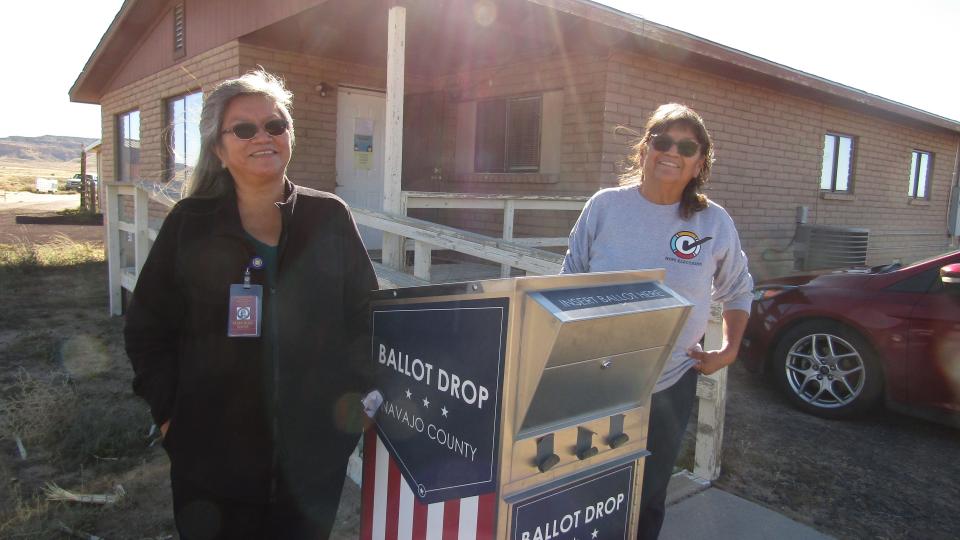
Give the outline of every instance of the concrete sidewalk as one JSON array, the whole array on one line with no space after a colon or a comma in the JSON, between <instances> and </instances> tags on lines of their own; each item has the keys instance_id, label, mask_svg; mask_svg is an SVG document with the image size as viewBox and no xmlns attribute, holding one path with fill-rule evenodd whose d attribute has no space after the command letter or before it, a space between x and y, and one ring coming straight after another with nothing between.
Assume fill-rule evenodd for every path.
<instances>
[{"instance_id":1,"label":"concrete sidewalk","mask_svg":"<svg viewBox=\"0 0 960 540\"><path fill-rule=\"evenodd\" d=\"M660 540L827 540L833 538L788 518L774 511L713 487L684 471L674 475L668 487L667 510ZM354 482L346 482L337 521L331 539L336 540L354 539L358 537L360 524L360 498L359 483L362 466L359 456L353 456L348 473Z\"/></svg>"},{"instance_id":2,"label":"concrete sidewalk","mask_svg":"<svg viewBox=\"0 0 960 540\"><path fill-rule=\"evenodd\" d=\"M825 540L831 537L764 507L713 487L708 487L694 479L686 471L675 474L668 489L667 508L664 524L660 536L661 540L762 540L770 539Z\"/></svg>"}]
</instances>

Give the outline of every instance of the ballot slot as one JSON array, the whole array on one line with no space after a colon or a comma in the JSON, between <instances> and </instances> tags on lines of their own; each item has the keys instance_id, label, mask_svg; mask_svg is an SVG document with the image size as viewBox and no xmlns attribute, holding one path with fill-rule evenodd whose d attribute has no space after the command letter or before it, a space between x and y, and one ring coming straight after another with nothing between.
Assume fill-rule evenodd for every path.
<instances>
[{"instance_id":1,"label":"ballot slot","mask_svg":"<svg viewBox=\"0 0 960 540\"><path fill-rule=\"evenodd\" d=\"M518 439L533 437L639 407L647 400L667 358L677 333L689 310L688 302L660 283L646 282L535 291L528 293L524 305L516 422Z\"/></svg>"}]
</instances>

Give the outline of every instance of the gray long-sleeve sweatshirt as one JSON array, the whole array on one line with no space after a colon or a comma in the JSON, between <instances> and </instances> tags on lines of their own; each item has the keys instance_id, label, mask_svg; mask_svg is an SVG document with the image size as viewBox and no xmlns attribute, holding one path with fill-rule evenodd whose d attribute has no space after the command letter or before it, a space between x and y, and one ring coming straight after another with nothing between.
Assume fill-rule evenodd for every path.
<instances>
[{"instance_id":1,"label":"gray long-sleeve sweatshirt","mask_svg":"<svg viewBox=\"0 0 960 540\"><path fill-rule=\"evenodd\" d=\"M656 392L672 386L694 363L686 351L697 346L706 329L712 300L722 304L724 310L750 311L753 283L733 220L723 208L711 201L706 209L682 220L678 211L679 204L665 205L654 204L641 195L636 185L600 190L588 201L570 235L569 244L561 273L577 273L662 268L666 269L665 284L694 305L654 390Z\"/></svg>"}]
</instances>

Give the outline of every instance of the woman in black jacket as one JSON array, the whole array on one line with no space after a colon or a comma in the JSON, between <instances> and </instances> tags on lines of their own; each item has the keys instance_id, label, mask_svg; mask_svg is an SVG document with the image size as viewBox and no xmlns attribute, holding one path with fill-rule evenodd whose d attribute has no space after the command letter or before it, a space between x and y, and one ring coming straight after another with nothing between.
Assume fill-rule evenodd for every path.
<instances>
[{"instance_id":1,"label":"woman in black jacket","mask_svg":"<svg viewBox=\"0 0 960 540\"><path fill-rule=\"evenodd\" d=\"M175 519L182 538L326 538L333 524L348 458L361 431L359 393L369 385L362 366L368 350L368 294L378 283L348 208L337 196L294 185L285 177L294 142L289 93L278 79L260 70L220 84L206 98L200 120L201 146L188 197L179 202L166 218L139 277L127 315L124 341L135 372L134 391L148 402L170 460Z\"/></svg>"}]
</instances>

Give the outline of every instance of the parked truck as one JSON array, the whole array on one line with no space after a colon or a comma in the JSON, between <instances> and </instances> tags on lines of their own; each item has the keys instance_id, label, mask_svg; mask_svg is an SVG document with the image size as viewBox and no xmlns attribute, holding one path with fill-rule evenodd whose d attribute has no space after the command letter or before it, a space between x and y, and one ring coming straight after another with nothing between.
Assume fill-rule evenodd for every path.
<instances>
[{"instance_id":1,"label":"parked truck","mask_svg":"<svg viewBox=\"0 0 960 540\"><path fill-rule=\"evenodd\" d=\"M83 178L80 173L76 173L72 178L66 180L65 187L66 190L80 191L82 188L82 182ZM91 182L96 183L96 178L93 176L88 174L84 176L88 183Z\"/></svg>"}]
</instances>

